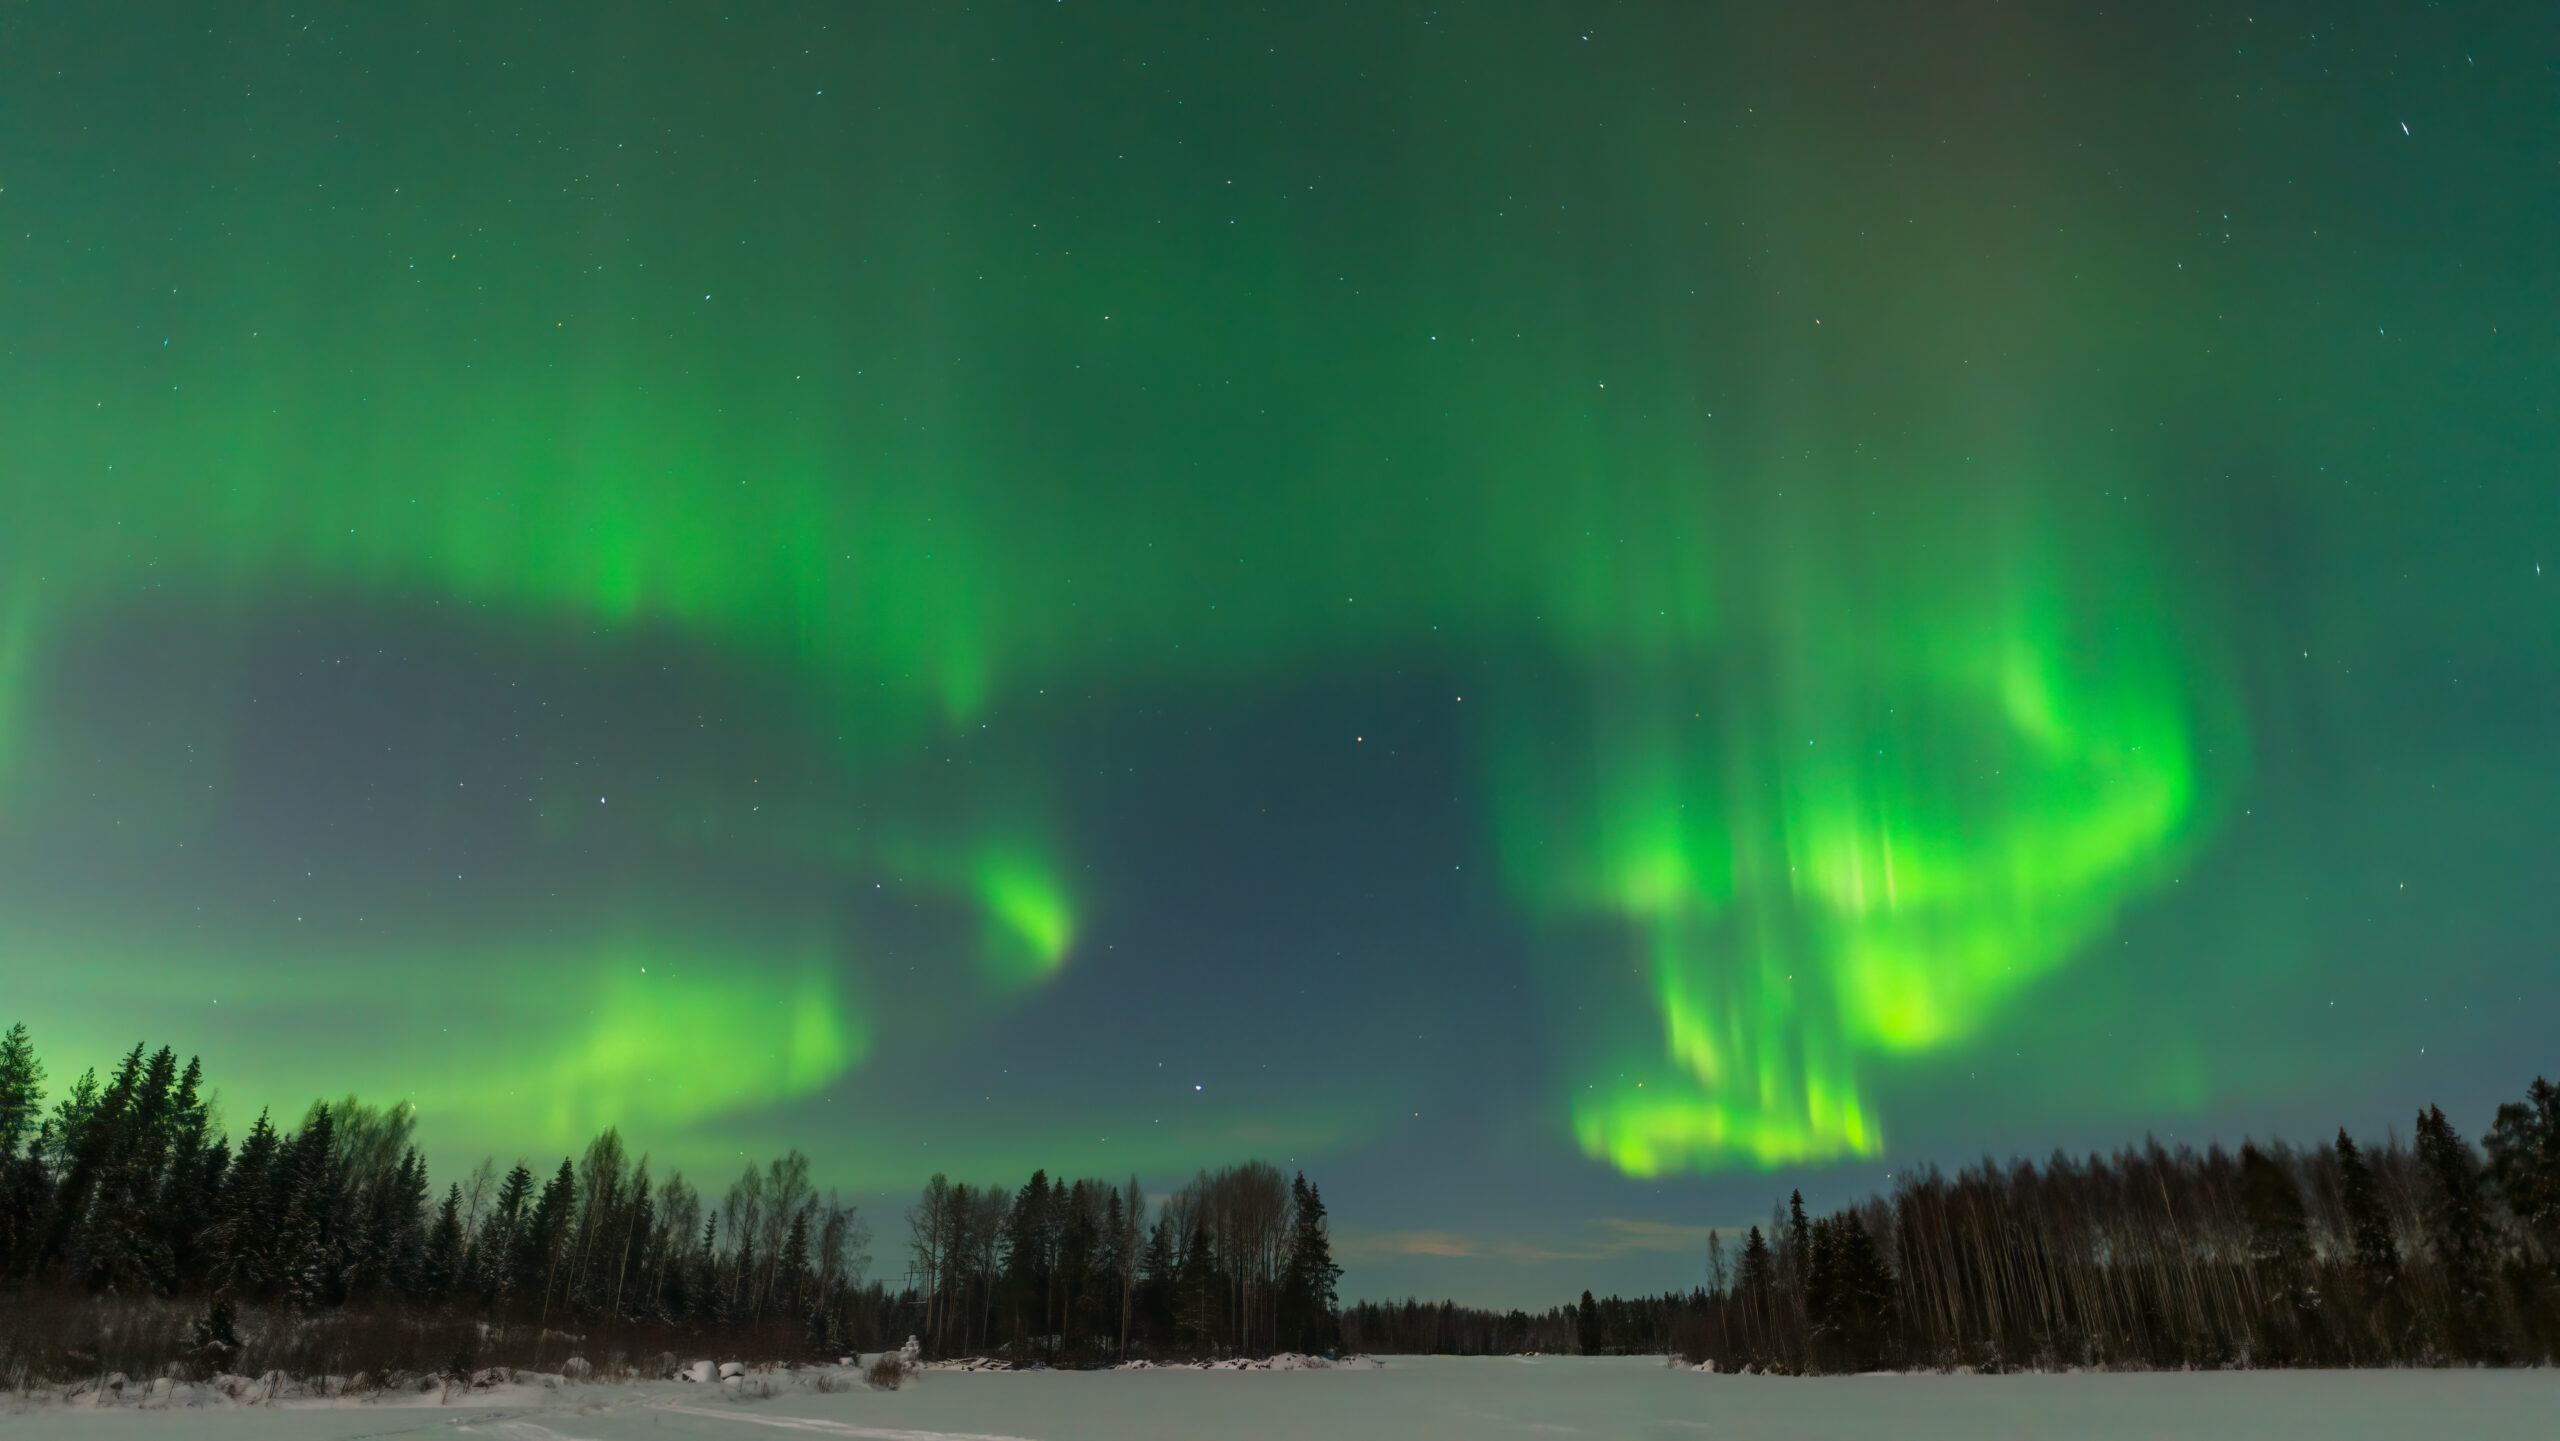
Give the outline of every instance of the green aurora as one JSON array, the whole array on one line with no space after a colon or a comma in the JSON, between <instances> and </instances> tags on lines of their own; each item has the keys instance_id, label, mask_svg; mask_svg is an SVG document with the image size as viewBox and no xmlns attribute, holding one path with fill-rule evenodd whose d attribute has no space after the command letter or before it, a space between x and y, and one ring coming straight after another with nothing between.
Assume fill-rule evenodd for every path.
<instances>
[{"instance_id":1,"label":"green aurora","mask_svg":"<svg viewBox=\"0 0 2560 1441\"><path fill-rule=\"evenodd\" d=\"M2515 195L2495 140L2440 158L2544 80L2508 79L2487 19L2460 36L2276 15L2107 20L1876 7L1758 20L1689 6L1320 8L1252 15L1086 4L710 10L324 7L115 26L65 10L10 13L0 114L0 840L19 861L0 915L0 975L51 1053L106 1055L142 1026L218 1060L233 1110L341 1090L414 1095L441 1147L558 1149L606 1123L701 1159L865 1088L898 1045L964 1047L1062 1002L1113 914L1209 903L1150 888L1079 807L1097 763L1068 702L1278 710L1389 674L1445 690L1459 808L1540 999L1537 1127L1634 1178L1880 1157L1946 1070L2033 1017L2069 1030L2052 988L2224 846L2305 703L2255 605L2267 516L2344 505L2324 464L2416 453L2431 421L2395 397L2411 362L2357 339L2412 253L2397 215L2426 201L2488 237L2397 308L2433 354L2486 346L2550 374L2549 169ZM338 614L458 658L422 687L515 684L525 739L495 766L451 717L375 738L418 800L320 865L224 869L275 771L244 759L279 725L274 637ZM1405 1113L1348 1074L1241 1121L1186 1123L1119 1150L1072 1105L971 1131L971 1111L915 1119L972 1164L1184 1167L1241 1144L1359 1147ZM2170 1045L2069 1112L2083 1121L2233 1104ZM2404 135L2369 104L2384 60L2472 47L2480 77L2397 82L2438 133ZM2472 474L2549 485L2548 403L2536 421L2485 421ZM916 1146L873 1136L821 1160L856 1185L904 1186ZM844 898L897 885L923 930L881 930ZM332 723L348 748L403 708L386 692ZM421 987L473 995L463 1038ZM501 864L438 861L465 834ZM2547 621L2510 655L2547 666Z\"/></svg>"}]
</instances>

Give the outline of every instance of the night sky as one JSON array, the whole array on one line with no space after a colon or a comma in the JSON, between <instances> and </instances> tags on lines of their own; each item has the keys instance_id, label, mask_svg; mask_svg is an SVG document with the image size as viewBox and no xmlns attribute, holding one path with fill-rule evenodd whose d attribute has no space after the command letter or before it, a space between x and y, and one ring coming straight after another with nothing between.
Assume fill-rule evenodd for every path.
<instances>
[{"instance_id":1,"label":"night sky","mask_svg":"<svg viewBox=\"0 0 2560 1441\"><path fill-rule=\"evenodd\" d=\"M1334 1209L1349 1295L1420 1292L1512 1305L1700 1282L1706 1226L1749 1224L1788 1186L1835 1205L1915 1159L2387 1127L2438 1101L2468 1133L2560 1057L2560 35L2533 5L1948 5L1452 4L315 5L12 6L0 13L0 1020L26 1020L59 1082L145 1038L202 1053L232 1129L324 1094L414 1100L436 1166L561 1154L604 1125L709 1185L790 1144L874 1209L885 1265L925 1174L1017 1184L1035 1167L1169 1184L1248 1155L1309 1172Z\"/></svg>"}]
</instances>

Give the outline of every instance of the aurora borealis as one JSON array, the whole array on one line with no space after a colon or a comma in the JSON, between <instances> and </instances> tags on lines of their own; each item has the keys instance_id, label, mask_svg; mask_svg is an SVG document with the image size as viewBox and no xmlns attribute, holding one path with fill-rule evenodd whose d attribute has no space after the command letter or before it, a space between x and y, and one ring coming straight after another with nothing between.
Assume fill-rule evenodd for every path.
<instances>
[{"instance_id":1,"label":"aurora borealis","mask_svg":"<svg viewBox=\"0 0 2560 1441\"><path fill-rule=\"evenodd\" d=\"M2511 8L1838 6L1782 17L1697 5L1184 7L1066 2L850 6L11 10L0 29L0 1008L66 1063L158 1039L205 1053L233 1122L325 1092L414 1097L439 1155L560 1151L603 1124L686 1166L798 1143L834 1184L900 1195L928 1171L1176 1174L1246 1153L1322 1166L1354 1270L1347 1285L1508 1290L1558 1255L1677 1266L1641 1227L1750 1221L1771 1169L1865 1185L1900 1158L2272 1129L2505 1095L2554 1058L2555 652L2560 155L2551 34Z\"/></svg>"}]
</instances>

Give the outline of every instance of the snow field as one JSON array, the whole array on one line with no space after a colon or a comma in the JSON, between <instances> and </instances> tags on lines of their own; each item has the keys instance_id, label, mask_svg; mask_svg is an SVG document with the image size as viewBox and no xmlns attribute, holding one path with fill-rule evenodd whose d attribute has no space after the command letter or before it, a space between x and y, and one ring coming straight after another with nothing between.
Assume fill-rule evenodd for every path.
<instances>
[{"instance_id":1,"label":"snow field","mask_svg":"<svg viewBox=\"0 0 2560 1441\"><path fill-rule=\"evenodd\" d=\"M369 1400L311 1399L247 1406L11 1401L0 1420L7 1441L172 1441L181 1437L337 1441L406 1435L487 1437L515 1441L637 1441L641 1438L758 1438L784 1433L865 1441L1231 1441L1602 1437L1843 1438L1943 1441L2062 1437L2107 1441L2281 1437L2499 1440L2560 1437L2560 1371L2146 1372L1986 1377L1895 1374L1810 1380L1706 1375L1643 1358L1395 1358L1370 1371L1344 1367L1250 1370L1163 1367L1092 1372L926 1371L892 1393L863 1388L855 1368L747 1374L734 1382L529 1383Z\"/></svg>"}]
</instances>

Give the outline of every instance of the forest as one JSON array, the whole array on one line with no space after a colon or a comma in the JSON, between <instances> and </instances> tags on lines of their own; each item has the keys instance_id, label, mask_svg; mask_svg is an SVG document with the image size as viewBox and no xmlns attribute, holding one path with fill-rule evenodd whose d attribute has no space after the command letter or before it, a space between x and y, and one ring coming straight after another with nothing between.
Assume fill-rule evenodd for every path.
<instances>
[{"instance_id":1,"label":"forest","mask_svg":"<svg viewBox=\"0 0 2560 1441\"><path fill-rule=\"evenodd\" d=\"M931 1182L911 1216L915 1283L895 1289L868 1277L872 1232L853 1206L813 1185L809 1159L797 1151L745 1171L716 1197L630 1153L612 1129L554 1167L486 1162L438 1191L413 1140L415 1113L356 1100L315 1104L287 1129L262 1112L235 1144L212 1113L200 1064L137 1045L105 1077L85 1072L46 1111L45 1070L24 1025L0 1034L0 1379L14 1386L108 1372L468 1375L486 1367L557 1368L575 1352L593 1366L662 1372L680 1351L786 1361L892 1348L913 1334L939 1355L963 1351L1055 1365L1333 1347L1337 1278L1318 1189L1258 1161L1206 1173L1150 1210L1140 1187L1034 1177L1018 1190Z\"/></svg>"},{"instance_id":2,"label":"forest","mask_svg":"<svg viewBox=\"0 0 2560 1441\"><path fill-rule=\"evenodd\" d=\"M1465 1355L1570 1354L1577 1349L1577 1314L1569 1308L1555 1308L1538 1314L1521 1310L1501 1311L1461 1306L1448 1300L1432 1304L1410 1298L1400 1303L1357 1302L1342 1309L1340 1328L1344 1352L1378 1355ZM1627 1347L1636 1352L1660 1352L1667 1347Z\"/></svg>"},{"instance_id":3,"label":"forest","mask_svg":"<svg viewBox=\"0 0 2560 1441\"><path fill-rule=\"evenodd\" d=\"M105 1373L467 1376L484 1367L559 1368L573 1353L627 1373L662 1373L682 1353L792 1361L891 1348L913 1335L927 1354L1059 1367L1303 1352L1673 1354L1723 1370L1795 1375L1864 1370L2547 1364L2560 1355L2560 1088L2538 1078L2471 1144L2436 1107L2418 1112L2412 1140L2163 1148L1903 1173L1891 1193L1818 1217L1796 1195L1732 1244L1710 1240L1704 1286L1659 1296L1594 1298L1534 1315L1419 1302L1339 1304L1328 1214L1317 1186L1256 1160L1218 1169L1152 1200L1138 1183L1034 1175L1020 1187L930 1179L909 1209L902 1281L871 1280L873 1232L797 1151L746 1169L716 1197L630 1153L611 1128L555 1167L485 1162L437 1190L416 1145L408 1107L320 1102L286 1126L262 1112L235 1143L214 1116L200 1065L136 1045L106 1076L85 1072L46 1108L45 1070L22 1024L0 1035L0 1381L14 1387Z\"/></svg>"},{"instance_id":4,"label":"forest","mask_svg":"<svg viewBox=\"0 0 2560 1441\"><path fill-rule=\"evenodd\" d=\"M1335 1289L1341 1270L1332 1262L1328 1220L1319 1191L1300 1175L1287 1182L1267 1163L1249 1162L1208 1173L1164 1199L1149 1225L1147 1198L1135 1176L1123 1188L1098 1179L1053 1183L1039 1171L1017 1192L932 1178L909 1211L911 1298L921 1303L917 1336L927 1355L1003 1355L1023 1363L1078 1364L1142 1357L1197 1357L1333 1351L1339 1343Z\"/></svg>"},{"instance_id":5,"label":"forest","mask_svg":"<svg viewBox=\"0 0 2560 1441\"><path fill-rule=\"evenodd\" d=\"M2548 1364L2560 1353L2560 1088L2538 1077L2520 1102L2502 1104L2477 1148L2434 1106L2417 1113L2412 1140L2360 1145L2342 1129L2329 1145L2243 1144L2237 1151L2148 1145L2105 1156L1978 1164L1950 1178L1933 1167L1904 1173L1891 1193L1822 1217L1808 1216L1799 1193L1731 1248L1713 1240L1703 1289L1653 1298L1582 1298L1574 1309L1577 1348L1587 1352L1672 1352L1721 1369L1799 1374L1909 1368L2015 1369Z\"/></svg>"}]
</instances>

